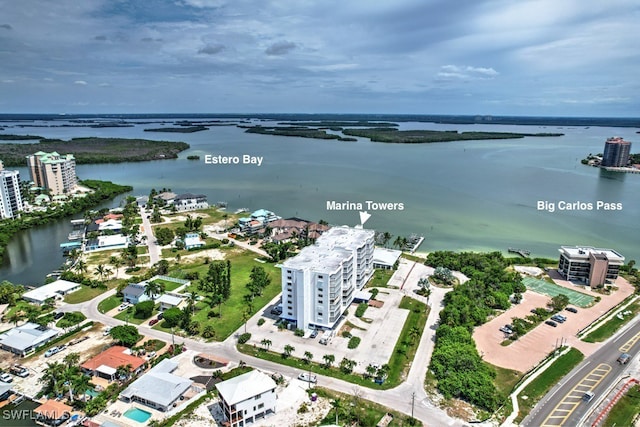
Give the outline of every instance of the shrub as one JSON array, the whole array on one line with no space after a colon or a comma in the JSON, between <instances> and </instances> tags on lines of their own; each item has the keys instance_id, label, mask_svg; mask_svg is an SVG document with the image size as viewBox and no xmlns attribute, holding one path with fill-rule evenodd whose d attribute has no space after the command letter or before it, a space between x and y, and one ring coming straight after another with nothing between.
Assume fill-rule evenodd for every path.
<instances>
[{"instance_id":1,"label":"shrub","mask_svg":"<svg viewBox=\"0 0 640 427\"><path fill-rule=\"evenodd\" d=\"M64 314L63 318L58 321L57 326L61 328L67 328L78 324L87 318L85 315L79 312L68 312Z\"/></svg>"},{"instance_id":2,"label":"shrub","mask_svg":"<svg viewBox=\"0 0 640 427\"><path fill-rule=\"evenodd\" d=\"M353 349L357 348L361 341L361 338L356 336L352 336L349 341L348 343L348 347L349 349Z\"/></svg>"},{"instance_id":3,"label":"shrub","mask_svg":"<svg viewBox=\"0 0 640 427\"><path fill-rule=\"evenodd\" d=\"M303 337L304 335L304 330L299 328L296 328L294 332L294 335L299 337Z\"/></svg>"},{"instance_id":4,"label":"shrub","mask_svg":"<svg viewBox=\"0 0 640 427\"><path fill-rule=\"evenodd\" d=\"M135 312L134 317L140 319L144 319L148 318L152 315L155 304L152 300L143 301L135 304Z\"/></svg>"},{"instance_id":5,"label":"shrub","mask_svg":"<svg viewBox=\"0 0 640 427\"><path fill-rule=\"evenodd\" d=\"M178 308L174 307L168 309L164 311L163 317L164 319L164 323L167 327L171 327L176 326L181 322L183 316L183 312Z\"/></svg>"},{"instance_id":6,"label":"shrub","mask_svg":"<svg viewBox=\"0 0 640 427\"><path fill-rule=\"evenodd\" d=\"M374 299L375 301L377 294L378 296L379 290L378 288L377 288L372 288L370 291L371 295L371 299Z\"/></svg>"},{"instance_id":7,"label":"shrub","mask_svg":"<svg viewBox=\"0 0 640 427\"><path fill-rule=\"evenodd\" d=\"M265 323L265 319L264 318L260 318L257 323L258 326L260 326Z\"/></svg>"},{"instance_id":8,"label":"shrub","mask_svg":"<svg viewBox=\"0 0 640 427\"><path fill-rule=\"evenodd\" d=\"M242 333L238 338L238 343L241 344L245 344L251 337L251 333Z\"/></svg>"},{"instance_id":9,"label":"shrub","mask_svg":"<svg viewBox=\"0 0 640 427\"><path fill-rule=\"evenodd\" d=\"M342 336L345 338L351 338L352 336L352 334L348 331L343 331Z\"/></svg>"},{"instance_id":10,"label":"shrub","mask_svg":"<svg viewBox=\"0 0 640 427\"><path fill-rule=\"evenodd\" d=\"M366 303L360 303L357 307L356 311L355 316L360 318L361 317L363 316L368 306L368 304Z\"/></svg>"}]
</instances>

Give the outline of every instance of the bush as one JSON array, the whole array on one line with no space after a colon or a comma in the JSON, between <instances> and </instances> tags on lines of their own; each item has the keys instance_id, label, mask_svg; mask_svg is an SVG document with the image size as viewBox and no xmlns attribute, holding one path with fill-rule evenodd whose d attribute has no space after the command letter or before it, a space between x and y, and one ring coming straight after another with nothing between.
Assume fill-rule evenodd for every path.
<instances>
[{"instance_id":1,"label":"bush","mask_svg":"<svg viewBox=\"0 0 640 427\"><path fill-rule=\"evenodd\" d=\"M356 311L355 316L360 318L361 317L363 316L368 306L368 304L366 303L360 303L357 307Z\"/></svg>"},{"instance_id":2,"label":"bush","mask_svg":"<svg viewBox=\"0 0 640 427\"><path fill-rule=\"evenodd\" d=\"M370 291L371 295L371 299L375 300L379 292L379 289L377 288L372 288Z\"/></svg>"},{"instance_id":3,"label":"bush","mask_svg":"<svg viewBox=\"0 0 640 427\"><path fill-rule=\"evenodd\" d=\"M351 338L352 336L352 334L348 331L343 331L342 336L345 338Z\"/></svg>"},{"instance_id":4,"label":"bush","mask_svg":"<svg viewBox=\"0 0 640 427\"><path fill-rule=\"evenodd\" d=\"M356 336L352 336L349 341L348 343L348 347L349 349L353 349L357 348L361 341L361 338Z\"/></svg>"},{"instance_id":5,"label":"bush","mask_svg":"<svg viewBox=\"0 0 640 427\"><path fill-rule=\"evenodd\" d=\"M147 319L152 315L155 304L153 301L149 300L147 301L143 301L135 304L135 312L134 317L140 319Z\"/></svg>"},{"instance_id":6,"label":"bush","mask_svg":"<svg viewBox=\"0 0 640 427\"><path fill-rule=\"evenodd\" d=\"M164 323L168 327L173 327L178 325L181 321L183 317L183 312L178 308L174 307L168 309L164 311L163 315Z\"/></svg>"},{"instance_id":7,"label":"bush","mask_svg":"<svg viewBox=\"0 0 640 427\"><path fill-rule=\"evenodd\" d=\"M304 330L299 328L296 328L294 332L294 335L299 337L303 337L304 335Z\"/></svg>"},{"instance_id":8,"label":"bush","mask_svg":"<svg viewBox=\"0 0 640 427\"><path fill-rule=\"evenodd\" d=\"M260 326L265 323L265 319L264 318L260 318L257 323L258 326Z\"/></svg>"},{"instance_id":9,"label":"bush","mask_svg":"<svg viewBox=\"0 0 640 427\"><path fill-rule=\"evenodd\" d=\"M242 333L238 338L238 343L241 344L245 344L251 337L251 333Z\"/></svg>"},{"instance_id":10,"label":"bush","mask_svg":"<svg viewBox=\"0 0 640 427\"><path fill-rule=\"evenodd\" d=\"M79 312L68 312L64 314L63 318L59 320L56 326L63 328L68 328L76 325L86 319L85 315Z\"/></svg>"}]
</instances>

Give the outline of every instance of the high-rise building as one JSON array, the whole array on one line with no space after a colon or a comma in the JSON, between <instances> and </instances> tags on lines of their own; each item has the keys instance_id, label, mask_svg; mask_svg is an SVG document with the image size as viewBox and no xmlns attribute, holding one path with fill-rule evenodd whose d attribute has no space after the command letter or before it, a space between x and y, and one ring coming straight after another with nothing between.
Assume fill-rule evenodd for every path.
<instances>
[{"instance_id":1,"label":"high-rise building","mask_svg":"<svg viewBox=\"0 0 640 427\"><path fill-rule=\"evenodd\" d=\"M303 248L298 255L285 261L282 266L282 313L280 317L296 323L297 327L302 329L317 328L333 328L338 322L344 312L353 301L355 292L363 287L372 276L373 270L374 231L343 226L332 228L319 237L314 245Z\"/></svg>"},{"instance_id":2,"label":"high-rise building","mask_svg":"<svg viewBox=\"0 0 640 427\"><path fill-rule=\"evenodd\" d=\"M607 281L615 281L618 276L619 268L624 264L625 258L619 253L611 249L602 249L590 247L573 247L563 246L559 249L560 255L558 271L568 280L576 280L584 282L593 288L602 287Z\"/></svg>"},{"instance_id":3,"label":"high-rise building","mask_svg":"<svg viewBox=\"0 0 640 427\"><path fill-rule=\"evenodd\" d=\"M4 170L2 162L0 160L0 219L13 218L24 208L21 193L19 182L19 172Z\"/></svg>"},{"instance_id":4,"label":"high-rise building","mask_svg":"<svg viewBox=\"0 0 640 427\"><path fill-rule=\"evenodd\" d=\"M604 150L601 166L614 167L623 167L627 166L630 158L631 143L620 137L611 137L606 140Z\"/></svg>"},{"instance_id":5,"label":"high-rise building","mask_svg":"<svg viewBox=\"0 0 640 427\"><path fill-rule=\"evenodd\" d=\"M48 189L52 195L57 195L69 192L77 186L77 180L75 170L75 160L72 154L61 155L56 152L47 153L41 151L27 157L27 161L30 171L31 177L36 186L42 187Z\"/></svg>"}]
</instances>

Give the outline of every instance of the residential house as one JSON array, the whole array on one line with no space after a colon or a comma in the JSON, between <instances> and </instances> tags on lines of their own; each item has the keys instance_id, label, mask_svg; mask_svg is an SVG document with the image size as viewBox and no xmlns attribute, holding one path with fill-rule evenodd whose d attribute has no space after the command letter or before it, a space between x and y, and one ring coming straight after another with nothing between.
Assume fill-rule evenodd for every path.
<instances>
[{"instance_id":1,"label":"residential house","mask_svg":"<svg viewBox=\"0 0 640 427\"><path fill-rule=\"evenodd\" d=\"M127 387L124 391L120 393L120 398L126 402L138 402L160 411L166 411L172 408L186 392L192 388L193 382L189 379L172 374L172 372L179 366L176 362L170 359L164 359L159 363Z\"/></svg>"},{"instance_id":2,"label":"residential house","mask_svg":"<svg viewBox=\"0 0 640 427\"><path fill-rule=\"evenodd\" d=\"M22 295L22 299L32 303L40 305L50 298L55 299L61 299L63 296L81 289L81 284L65 280L60 279L26 292Z\"/></svg>"},{"instance_id":3,"label":"residential house","mask_svg":"<svg viewBox=\"0 0 640 427\"><path fill-rule=\"evenodd\" d=\"M53 339L58 336L58 331L33 323L29 322L13 328L5 333L0 335L0 348L23 357L29 353L44 345Z\"/></svg>"},{"instance_id":4,"label":"residential house","mask_svg":"<svg viewBox=\"0 0 640 427\"><path fill-rule=\"evenodd\" d=\"M195 195L190 193L186 193L175 196L173 200L173 204L178 211L184 211L200 209L205 209L209 207L207 200L207 196L202 194Z\"/></svg>"},{"instance_id":5,"label":"residential house","mask_svg":"<svg viewBox=\"0 0 640 427\"><path fill-rule=\"evenodd\" d=\"M126 287L122 290L123 298L123 302L127 302L132 304L136 304L151 299L148 295L144 294L147 282L143 282L137 283L131 283Z\"/></svg>"},{"instance_id":6,"label":"residential house","mask_svg":"<svg viewBox=\"0 0 640 427\"><path fill-rule=\"evenodd\" d=\"M72 407L56 400L45 400L42 404L33 410L36 416L36 423L51 426L57 426L65 422L70 418L73 411Z\"/></svg>"},{"instance_id":7,"label":"residential house","mask_svg":"<svg viewBox=\"0 0 640 427\"><path fill-rule=\"evenodd\" d=\"M97 251L117 249L122 249L128 247L130 241L129 237L121 234L116 234L114 235L109 235L99 236L95 239L91 239L86 243L85 248L86 251Z\"/></svg>"},{"instance_id":8,"label":"residential house","mask_svg":"<svg viewBox=\"0 0 640 427\"><path fill-rule=\"evenodd\" d=\"M200 237L199 233L186 233L185 236L184 241L185 249L189 250L190 249L197 248L201 247L205 245L205 243Z\"/></svg>"},{"instance_id":9,"label":"residential house","mask_svg":"<svg viewBox=\"0 0 640 427\"><path fill-rule=\"evenodd\" d=\"M157 303L159 303L159 311L162 312L170 308L178 307L181 302L184 299L180 296L173 294L167 294L165 293L156 300Z\"/></svg>"},{"instance_id":10,"label":"residential house","mask_svg":"<svg viewBox=\"0 0 640 427\"><path fill-rule=\"evenodd\" d=\"M226 423L229 427L242 427L250 425L264 418L270 414L274 414L276 410L276 383L268 376L258 371L254 370L215 385L219 393L219 404L224 416Z\"/></svg>"},{"instance_id":11,"label":"residential house","mask_svg":"<svg viewBox=\"0 0 640 427\"><path fill-rule=\"evenodd\" d=\"M122 346L113 346L91 358L81 365L82 371L91 376L96 376L107 379L111 381L115 379L117 369L121 366L130 366L130 374L136 375L143 371L146 364L146 360L142 358L132 355L130 349Z\"/></svg>"},{"instance_id":12,"label":"residential house","mask_svg":"<svg viewBox=\"0 0 640 427\"><path fill-rule=\"evenodd\" d=\"M402 251L385 248L379 248L375 247L373 254L373 269L393 269L398 261L402 253Z\"/></svg>"}]
</instances>

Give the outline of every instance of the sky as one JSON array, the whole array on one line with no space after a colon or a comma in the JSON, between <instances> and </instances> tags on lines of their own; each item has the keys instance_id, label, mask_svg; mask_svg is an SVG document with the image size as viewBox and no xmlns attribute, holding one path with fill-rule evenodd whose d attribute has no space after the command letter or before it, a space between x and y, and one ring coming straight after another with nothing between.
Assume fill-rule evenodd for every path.
<instances>
[{"instance_id":1,"label":"sky","mask_svg":"<svg viewBox=\"0 0 640 427\"><path fill-rule=\"evenodd\" d=\"M638 117L640 113L640 1L634 0L135 0L0 0L0 113L349 113L474 114L554 116L605 116Z\"/></svg>"}]
</instances>

